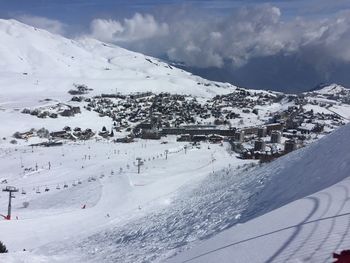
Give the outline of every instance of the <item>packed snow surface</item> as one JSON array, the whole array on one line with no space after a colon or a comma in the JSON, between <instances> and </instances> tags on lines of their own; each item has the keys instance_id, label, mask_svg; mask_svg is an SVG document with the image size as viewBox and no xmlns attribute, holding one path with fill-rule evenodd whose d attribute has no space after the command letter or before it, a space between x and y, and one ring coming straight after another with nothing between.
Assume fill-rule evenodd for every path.
<instances>
[{"instance_id":1,"label":"packed snow surface","mask_svg":"<svg viewBox=\"0 0 350 263\"><path fill-rule=\"evenodd\" d=\"M11 182L28 191L26 195L20 195L15 201L14 216L19 216L18 220L0 222L0 231L4 241L14 253L3 257L16 261L25 255L29 262L35 262L39 258L46 262L53 260L60 262L71 260L75 262L159 262L185 249L196 245L198 241L214 237L200 246L175 258L170 262L181 262L225 245L284 228L278 235L268 235L269 245L262 239L254 239L262 245L254 248L261 252L261 257L249 253L249 241L231 249L239 250L237 262L241 262L245 254L254 262L280 262L280 257L311 262L328 259L333 251L346 248L349 241L346 237L347 225L348 201L346 193L349 186L347 178L350 164L349 141L350 126L346 126L306 148L301 149L262 167L252 165L231 157L223 146L203 144L200 149L194 148L187 151L173 151L168 160L158 157L166 149L171 149L173 143L148 142L145 147L142 141L125 147L93 142L72 147L30 150L26 152L12 150L2 157L2 163L8 164L7 173ZM33 164L41 155L40 172L27 175L17 174L21 155L26 165ZM132 163L137 153L147 160L142 173L138 175ZM218 254L228 262L232 262L231 252L224 249ZM213 262L214 256L210 254L196 259L196 262ZM42 192L46 185L52 189L47 193L36 194L38 184ZM70 184L68 189L56 190L55 185ZM44 164L55 156L51 171ZM2 195L1 207L6 207L7 197ZM22 209L22 201L29 201L29 206ZM74 187L71 183L79 180L83 183ZM95 176L97 181L88 182L89 176ZM322 248L320 254L312 251L317 247ZM314 230L316 222L320 222L320 227ZM80 209L83 204L87 205L87 209ZM90 155L90 159L85 160L85 154ZM120 174L117 167L124 167ZM11 235L15 231L22 235ZM302 228L300 222L307 224ZM24 248L30 251L20 252ZM125 164L130 164L129 171ZM319 191L316 195L308 196Z\"/></svg>"},{"instance_id":2,"label":"packed snow surface","mask_svg":"<svg viewBox=\"0 0 350 263\"><path fill-rule=\"evenodd\" d=\"M262 182L260 190L256 191L241 217L240 223L191 249L166 262L324 262L331 262L332 253L350 248L350 222L349 218L350 212L349 194L350 188L349 174L350 164L349 140L350 126L348 125L308 147L292 153L252 173Z\"/></svg>"}]
</instances>

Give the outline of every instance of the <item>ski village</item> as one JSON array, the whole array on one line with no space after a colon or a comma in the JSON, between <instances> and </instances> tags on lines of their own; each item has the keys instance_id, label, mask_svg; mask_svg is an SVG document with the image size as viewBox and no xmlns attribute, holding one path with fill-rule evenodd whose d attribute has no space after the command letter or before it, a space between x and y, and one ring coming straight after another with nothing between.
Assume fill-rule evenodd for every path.
<instances>
[{"instance_id":1,"label":"ski village","mask_svg":"<svg viewBox=\"0 0 350 263\"><path fill-rule=\"evenodd\" d=\"M0 168L0 240L6 247L9 253L0 254L0 262L273 262L331 262L333 254L350 248L349 229L349 146L350 90L337 84L322 85L308 92L294 94L237 87L230 84L206 80L154 58L87 38L72 40L11 20L0 20Z\"/></svg>"}]
</instances>

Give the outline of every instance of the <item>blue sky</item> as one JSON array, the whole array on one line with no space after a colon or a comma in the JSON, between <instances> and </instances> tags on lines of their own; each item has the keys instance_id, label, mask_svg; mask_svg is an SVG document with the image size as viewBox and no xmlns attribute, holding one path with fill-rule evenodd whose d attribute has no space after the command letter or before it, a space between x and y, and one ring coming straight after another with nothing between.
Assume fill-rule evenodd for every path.
<instances>
[{"instance_id":1,"label":"blue sky","mask_svg":"<svg viewBox=\"0 0 350 263\"><path fill-rule=\"evenodd\" d=\"M68 23L83 24L96 17L121 18L130 16L135 12L147 12L151 13L155 12L159 6L173 6L186 4L194 6L197 8L220 14L226 14L230 12L232 8L237 8L243 6L248 6L265 3L269 3L280 8L283 14L286 18L298 16L329 16L341 10L350 8L350 1L344 0L275 0L271 1L259 0L189 0L120 0L0 0L0 16L6 18L26 14L38 16L43 16L63 21Z\"/></svg>"},{"instance_id":2,"label":"blue sky","mask_svg":"<svg viewBox=\"0 0 350 263\"><path fill-rule=\"evenodd\" d=\"M309 89L322 82L336 82L350 87L350 77L347 73L350 68L350 0L274 0L270 1L258 0L158 0L4 0L0 0L0 18L13 18L30 25L72 38L87 36L160 58L183 64L186 69L211 79L227 81L240 85L254 88L279 89L294 91Z\"/></svg>"}]
</instances>

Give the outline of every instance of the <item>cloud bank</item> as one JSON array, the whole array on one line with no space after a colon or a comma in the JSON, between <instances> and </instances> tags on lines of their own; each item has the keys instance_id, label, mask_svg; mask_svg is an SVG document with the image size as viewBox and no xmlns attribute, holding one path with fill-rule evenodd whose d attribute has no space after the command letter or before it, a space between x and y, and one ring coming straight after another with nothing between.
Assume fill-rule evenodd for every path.
<instances>
[{"instance_id":1,"label":"cloud bank","mask_svg":"<svg viewBox=\"0 0 350 263\"><path fill-rule=\"evenodd\" d=\"M131 50L177 62L186 69L208 78L253 88L258 88L295 91L305 90L313 87L321 82L336 82L350 87L350 76L348 72L350 68L350 9L344 10L322 18L318 16L294 17L286 18L278 7L268 4L237 8L223 14L213 13L206 10L198 10L190 6L167 6L154 10L150 13L136 13L129 18L117 19L96 18L92 20L85 32L75 32L76 36L87 35L105 42L113 43ZM59 21L42 17L30 16L22 16L17 18L23 22L55 33L72 36L71 28Z\"/></svg>"},{"instance_id":2,"label":"cloud bank","mask_svg":"<svg viewBox=\"0 0 350 263\"><path fill-rule=\"evenodd\" d=\"M109 19L110 20L102 19L94 19L91 23L90 27L91 31L91 36L98 39L103 41L114 42L118 43L121 42L137 42L146 39L161 37L169 34L169 29L167 24L163 23L157 22L153 16L148 14L144 15L137 13L130 19L125 19L122 22Z\"/></svg>"},{"instance_id":3,"label":"cloud bank","mask_svg":"<svg viewBox=\"0 0 350 263\"><path fill-rule=\"evenodd\" d=\"M201 68L213 67L222 68L228 62L237 68L245 66L249 61L253 59L278 55L291 55L302 56L305 62L314 64L316 68L323 69L337 62L350 62L350 11L338 13L337 16L326 19L308 19L298 18L288 21L282 20L280 9L271 5L260 5L233 11L231 15L222 17L206 15L191 17L191 10L174 12L166 18L148 14L135 14L132 18L121 21L98 19L93 20L90 27L92 36L101 40L111 42L138 51L147 53L156 56L165 56L171 60L182 62L189 66Z\"/></svg>"},{"instance_id":4,"label":"cloud bank","mask_svg":"<svg viewBox=\"0 0 350 263\"><path fill-rule=\"evenodd\" d=\"M91 24L91 35L101 40L129 46L140 51L162 55L166 54L170 59L183 62L190 66L203 67L222 67L225 60L230 60L235 66L240 67L253 58L269 56L281 53L286 55L310 49L314 51L310 55L309 59L323 60L332 59L344 61L350 61L350 12L342 12L336 17L324 20L304 20L299 18L286 22L281 19L281 12L279 8L267 5L247 8L242 8L231 15L223 18L204 16L192 19L190 15L186 17L182 16L176 19L176 14L167 21L158 21L156 17L152 15L135 14L132 18L121 21L98 19L94 19ZM330 57L321 59L317 57L318 53Z\"/></svg>"}]
</instances>

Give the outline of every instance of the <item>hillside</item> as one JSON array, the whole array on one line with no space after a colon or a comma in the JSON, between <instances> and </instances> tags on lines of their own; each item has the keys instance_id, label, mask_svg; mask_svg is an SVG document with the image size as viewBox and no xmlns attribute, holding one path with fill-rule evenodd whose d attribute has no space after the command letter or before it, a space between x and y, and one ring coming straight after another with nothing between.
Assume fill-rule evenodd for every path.
<instances>
[{"instance_id":1,"label":"hillside","mask_svg":"<svg viewBox=\"0 0 350 263\"><path fill-rule=\"evenodd\" d=\"M350 244L349 233L349 218L350 206L348 193L350 189L349 175L350 163L349 142L350 126L348 125L304 149L292 153L269 164L246 176L253 176L259 179L261 184L250 197L249 203L240 218L237 225L204 242L200 243L192 249L166 262L325 262L330 262L332 254L348 248Z\"/></svg>"},{"instance_id":2,"label":"hillside","mask_svg":"<svg viewBox=\"0 0 350 263\"><path fill-rule=\"evenodd\" d=\"M63 100L68 98L67 91L72 88L73 83L85 84L94 90L92 94L123 92L148 91L159 92L172 92L205 96L215 94L226 93L234 89L233 85L212 82L192 75L182 70L173 67L156 59L132 52L113 45L103 43L96 40L86 38L78 40L72 40L26 25L15 20L6 20L0 19L0 87L0 102L2 106L25 104L31 105L37 103L41 99L49 98Z\"/></svg>"},{"instance_id":3,"label":"hillside","mask_svg":"<svg viewBox=\"0 0 350 263\"><path fill-rule=\"evenodd\" d=\"M243 230L239 237L246 238L244 225L265 222L267 228L274 227L263 218L276 210L276 217L283 221L285 215L279 214L281 207L289 204L341 181L347 177L350 126L342 127L350 120L350 102L345 89L338 87L298 95L246 89L223 83L209 81L150 57L88 38L72 40L25 25L14 20L0 20L0 168L0 189L12 186L18 189L12 202L12 221L7 215L8 193L0 191L0 240L6 244L11 253L0 256L0 262L49 262L123 262L127 263L162 262L190 248L195 248L171 260L179 261L197 254L197 246L201 241L210 240L225 230L233 231L240 226ZM209 251L205 242L201 251ZM225 243L220 239L217 244Z\"/></svg>"}]
</instances>

